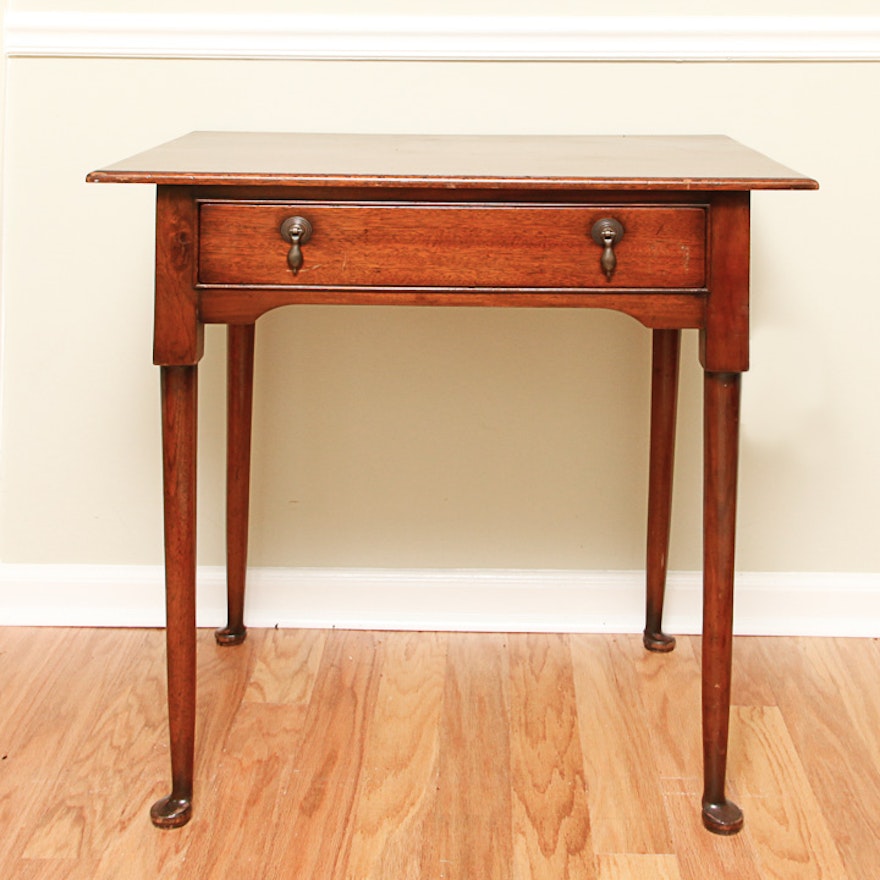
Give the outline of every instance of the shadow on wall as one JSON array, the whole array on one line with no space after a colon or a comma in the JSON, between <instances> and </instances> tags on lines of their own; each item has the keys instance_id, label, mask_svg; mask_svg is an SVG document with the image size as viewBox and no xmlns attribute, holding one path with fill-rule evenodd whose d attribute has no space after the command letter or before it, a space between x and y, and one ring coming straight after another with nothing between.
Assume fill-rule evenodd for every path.
<instances>
[{"instance_id":1,"label":"shadow on wall","mask_svg":"<svg viewBox=\"0 0 880 880\"><path fill-rule=\"evenodd\" d=\"M646 478L650 332L625 315L583 310L506 310L332 307L302 307L268 314L258 322L254 442L252 558L253 565L641 568Z\"/></svg>"}]
</instances>

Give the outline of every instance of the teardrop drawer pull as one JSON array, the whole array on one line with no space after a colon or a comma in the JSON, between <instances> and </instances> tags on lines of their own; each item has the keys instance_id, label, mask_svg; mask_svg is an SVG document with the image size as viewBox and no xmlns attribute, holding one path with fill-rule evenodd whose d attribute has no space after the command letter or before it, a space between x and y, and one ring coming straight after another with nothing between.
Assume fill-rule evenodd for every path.
<instances>
[{"instance_id":1,"label":"teardrop drawer pull","mask_svg":"<svg viewBox=\"0 0 880 880\"><path fill-rule=\"evenodd\" d=\"M603 253L600 260L601 267L608 281L611 280L617 266L617 259L613 246L620 241L624 234L624 228L620 222L612 218L604 218L597 221L592 227L591 236L594 242L603 248Z\"/></svg>"},{"instance_id":2,"label":"teardrop drawer pull","mask_svg":"<svg viewBox=\"0 0 880 880\"><path fill-rule=\"evenodd\" d=\"M295 216L285 219L279 231L283 239L292 245L287 256L288 266L296 275L303 264L303 255L301 246L307 243L311 237L313 229L311 224L306 218L299 216Z\"/></svg>"}]
</instances>

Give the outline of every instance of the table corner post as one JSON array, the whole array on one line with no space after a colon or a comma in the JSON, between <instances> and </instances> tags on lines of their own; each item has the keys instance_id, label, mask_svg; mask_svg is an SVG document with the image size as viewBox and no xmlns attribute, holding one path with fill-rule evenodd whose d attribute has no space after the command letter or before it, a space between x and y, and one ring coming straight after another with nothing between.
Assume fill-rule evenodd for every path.
<instances>
[{"instance_id":1,"label":"table corner post","mask_svg":"<svg viewBox=\"0 0 880 880\"><path fill-rule=\"evenodd\" d=\"M156 365L173 365L196 364L201 359L204 349L204 327L200 315L197 283L198 243L198 208L193 187L166 185L157 187L156 224L154 344L153 358Z\"/></svg>"}]
</instances>

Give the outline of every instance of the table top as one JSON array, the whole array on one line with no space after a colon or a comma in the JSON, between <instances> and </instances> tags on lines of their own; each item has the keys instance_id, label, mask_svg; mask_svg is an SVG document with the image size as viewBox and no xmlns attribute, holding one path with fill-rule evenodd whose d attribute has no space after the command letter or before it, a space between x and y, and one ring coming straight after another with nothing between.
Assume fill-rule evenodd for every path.
<instances>
[{"instance_id":1,"label":"table top","mask_svg":"<svg viewBox=\"0 0 880 880\"><path fill-rule=\"evenodd\" d=\"M286 185L383 187L400 185L436 188L642 190L696 190L817 189L814 181L725 136L439 135L218 132L194 132L87 175L90 182L254 186Z\"/></svg>"}]
</instances>

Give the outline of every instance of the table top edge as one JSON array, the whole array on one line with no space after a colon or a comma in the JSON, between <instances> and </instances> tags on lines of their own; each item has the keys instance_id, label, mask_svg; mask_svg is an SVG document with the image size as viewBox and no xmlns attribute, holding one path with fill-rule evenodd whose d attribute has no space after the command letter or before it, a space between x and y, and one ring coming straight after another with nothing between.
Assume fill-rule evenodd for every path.
<instances>
[{"instance_id":1,"label":"table top edge","mask_svg":"<svg viewBox=\"0 0 880 880\"><path fill-rule=\"evenodd\" d=\"M162 186L283 186L446 189L649 190L695 191L791 189L817 189L819 183L723 135L428 135L254 132L193 132L87 174L87 182L156 184Z\"/></svg>"}]
</instances>

